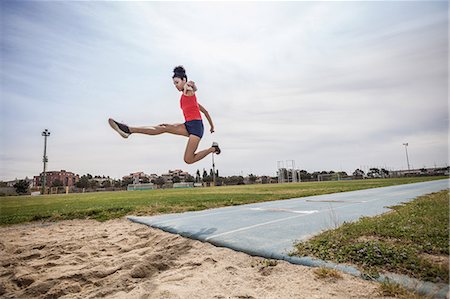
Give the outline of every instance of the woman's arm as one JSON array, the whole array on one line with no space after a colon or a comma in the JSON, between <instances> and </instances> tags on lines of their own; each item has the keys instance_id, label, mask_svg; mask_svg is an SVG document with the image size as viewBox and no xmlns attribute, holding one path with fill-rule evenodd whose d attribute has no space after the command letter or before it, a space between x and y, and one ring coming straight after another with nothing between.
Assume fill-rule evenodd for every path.
<instances>
[{"instance_id":1,"label":"woman's arm","mask_svg":"<svg viewBox=\"0 0 450 299\"><path fill-rule=\"evenodd\" d=\"M183 93L188 96L190 96L194 95L197 90L197 88L195 84L196 83L192 81L188 81L184 86L184 91Z\"/></svg>"},{"instance_id":2,"label":"woman's arm","mask_svg":"<svg viewBox=\"0 0 450 299\"><path fill-rule=\"evenodd\" d=\"M213 133L214 131L214 125L210 116L208 112L203 106L199 104L199 108L201 112L205 115L209 123L211 128L210 127L210 132Z\"/></svg>"},{"instance_id":3,"label":"woman's arm","mask_svg":"<svg viewBox=\"0 0 450 299\"><path fill-rule=\"evenodd\" d=\"M194 81L188 81L187 84L190 88L191 87L194 92L198 91L197 90L197 88Z\"/></svg>"}]
</instances>

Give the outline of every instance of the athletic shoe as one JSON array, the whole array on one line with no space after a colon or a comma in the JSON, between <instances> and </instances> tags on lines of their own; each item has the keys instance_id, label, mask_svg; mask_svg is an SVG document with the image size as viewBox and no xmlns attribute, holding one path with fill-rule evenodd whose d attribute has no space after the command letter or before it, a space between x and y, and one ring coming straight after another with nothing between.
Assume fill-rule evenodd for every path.
<instances>
[{"instance_id":1,"label":"athletic shoe","mask_svg":"<svg viewBox=\"0 0 450 299\"><path fill-rule=\"evenodd\" d=\"M217 142L213 142L212 144L212 148L213 147L215 148L215 152L214 153L218 155L219 153L220 155L221 151Z\"/></svg>"},{"instance_id":2,"label":"athletic shoe","mask_svg":"<svg viewBox=\"0 0 450 299\"><path fill-rule=\"evenodd\" d=\"M116 131L124 138L128 138L128 137L131 133L128 126L124 124L120 123L117 122L110 118L108 121L111 127Z\"/></svg>"}]
</instances>

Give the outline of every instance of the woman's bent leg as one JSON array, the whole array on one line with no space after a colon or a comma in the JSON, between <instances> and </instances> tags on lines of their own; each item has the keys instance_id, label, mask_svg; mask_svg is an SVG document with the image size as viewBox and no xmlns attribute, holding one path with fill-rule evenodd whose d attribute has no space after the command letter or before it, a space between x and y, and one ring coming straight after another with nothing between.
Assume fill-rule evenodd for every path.
<instances>
[{"instance_id":1,"label":"woman's bent leg","mask_svg":"<svg viewBox=\"0 0 450 299\"><path fill-rule=\"evenodd\" d=\"M198 153L194 152L197 150L199 143L201 139L200 137L194 135L190 135L189 138L186 148L184 157L184 161L188 164L191 164L196 162L202 159L208 155L209 154L215 152L215 148L211 148L197 152Z\"/></svg>"}]
</instances>

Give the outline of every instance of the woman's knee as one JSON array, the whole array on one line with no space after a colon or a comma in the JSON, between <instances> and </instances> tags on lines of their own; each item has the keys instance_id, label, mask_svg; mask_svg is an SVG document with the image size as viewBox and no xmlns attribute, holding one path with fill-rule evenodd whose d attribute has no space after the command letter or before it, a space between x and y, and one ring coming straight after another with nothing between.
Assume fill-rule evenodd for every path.
<instances>
[{"instance_id":1,"label":"woman's knee","mask_svg":"<svg viewBox=\"0 0 450 299\"><path fill-rule=\"evenodd\" d=\"M187 158L184 159L185 163L189 164L193 164L194 163L193 159L185 159Z\"/></svg>"},{"instance_id":2,"label":"woman's knee","mask_svg":"<svg viewBox=\"0 0 450 299\"><path fill-rule=\"evenodd\" d=\"M185 163L189 164L193 164L195 162L193 158L194 157L186 157L185 155L184 159Z\"/></svg>"},{"instance_id":3,"label":"woman's knee","mask_svg":"<svg viewBox=\"0 0 450 299\"><path fill-rule=\"evenodd\" d=\"M189 155L191 154L185 154L184 159L185 163L189 164L193 164L195 162L194 155L195 154Z\"/></svg>"},{"instance_id":4,"label":"woman's knee","mask_svg":"<svg viewBox=\"0 0 450 299\"><path fill-rule=\"evenodd\" d=\"M161 131L163 133L172 133L174 130L174 126L169 124L162 124L164 125L159 125L158 127Z\"/></svg>"}]
</instances>

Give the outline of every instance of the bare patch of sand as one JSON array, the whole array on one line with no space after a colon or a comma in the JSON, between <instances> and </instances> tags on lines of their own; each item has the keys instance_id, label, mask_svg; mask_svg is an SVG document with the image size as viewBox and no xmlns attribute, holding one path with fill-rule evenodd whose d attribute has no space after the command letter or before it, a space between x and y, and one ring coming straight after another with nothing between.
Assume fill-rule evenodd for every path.
<instances>
[{"instance_id":1,"label":"bare patch of sand","mask_svg":"<svg viewBox=\"0 0 450 299\"><path fill-rule=\"evenodd\" d=\"M419 256L433 264L443 267L447 268L447 271L449 268L450 260L449 256L443 255L433 255L424 253Z\"/></svg>"},{"instance_id":2,"label":"bare patch of sand","mask_svg":"<svg viewBox=\"0 0 450 299\"><path fill-rule=\"evenodd\" d=\"M363 280L343 273L342 278L334 282L318 279L311 268L290 264L284 261L270 262L225 248L216 247L210 244L185 238L122 219L102 223L90 220L77 220L52 223L33 223L0 228L0 298L96 298L100 297L117 298L316 298L378 298L377 283Z\"/></svg>"}]
</instances>

